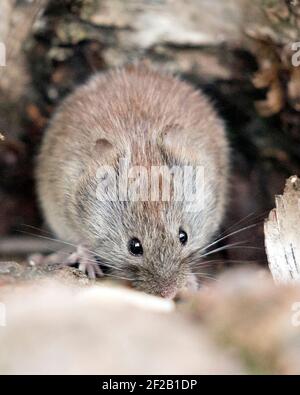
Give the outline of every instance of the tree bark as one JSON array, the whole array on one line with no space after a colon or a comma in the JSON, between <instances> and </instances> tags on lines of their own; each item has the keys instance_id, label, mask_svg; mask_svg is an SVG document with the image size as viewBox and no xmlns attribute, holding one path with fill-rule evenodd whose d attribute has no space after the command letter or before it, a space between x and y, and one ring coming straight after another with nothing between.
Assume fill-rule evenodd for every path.
<instances>
[{"instance_id":1,"label":"tree bark","mask_svg":"<svg viewBox=\"0 0 300 395\"><path fill-rule=\"evenodd\" d=\"M292 282L300 282L300 235L299 231L300 217L300 179L296 176L292 176L287 181L283 195L276 196L276 208L271 211L268 219L265 223L265 242L269 265L271 272L276 283L281 284Z\"/></svg>"}]
</instances>

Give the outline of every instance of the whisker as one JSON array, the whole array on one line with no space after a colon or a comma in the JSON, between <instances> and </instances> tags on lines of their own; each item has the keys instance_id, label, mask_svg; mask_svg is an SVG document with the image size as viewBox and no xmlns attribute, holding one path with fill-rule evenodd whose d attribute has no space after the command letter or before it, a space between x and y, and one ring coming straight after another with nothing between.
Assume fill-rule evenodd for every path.
<instances>
[{"instance_id":1,"label":"whisker","mask_svg":"<svg viewBox=\"0 0 300 395\"><path fill-rule=\"evenodd\" d=\"M210 265L213 265L214 263L218 263L223 261L220 259L213 259L209 261L205 261L201 262L199 259L195 262L192 261L193 268L194 267L200 266L203 267Z\"/></svg>"},{"instance_id":2,"label":"whisker","mask_svg":"<svg viewBox=\"0 0 300 395\"><path fill-rule=\"evenodd\" d=\"M102 265L106 267L122 271L122 269L106 263L100 261L100 262L96 259L85 258L86 261L96 264L100 266ZM69 255L69 253L62 251L60 252L65 255Z\"/></svg>"},{"instance_id":3,"label":"whisker","mask_svg":"<svg viewBox=\"0 0 300 395\"><path fill-rule=\"evenodd\" d=\"M207 275L206 275L200 272L201 273L192 273L195 275L199 275L201 280L201 278L202 278L218 282L219 282L221 281L211 276Z\"/></svg>"},{"instance_id":4,"label":"whisker","mask_svg":"<svg viewBox=\"0 0 300 395\"><path fill-rule=\"evenodd\" d=\"M52 232L46 230L38 227L36 227L32 225L24 224L19 225L22 227L30 228L36 230L40 232L43 232L49 235L50 237L52 234ZM19 231L18 229L17 231Z\"/></svg>"},{"instance_id":5,"label":"whisker","mask_svg":"<svg viewBox=\"0 0 300 395\"><path fill-rule=\"evenodd\" d=\"M200 256L200 257L204 257L212 254L218 252L225 250L232 249L242 248L247 249L251 249L262 250L262 248L253 246L244 246L240 244L242 243L246 241L244 241L242 242L233 243L225 246L223 246L218 248L201 255Z\"/></svg>"},{"instance_id":6,"label":"whisker","mask_svg":"<svg viewBox=\"0 0 300 395\"><path fill-rule=\"evenodd\" d=\"M243 218L235 222L227 228L224 231L217 235L217 237L223 237L221 236L226 235L226 232L233 228L234 228L245 221L255 213L253 212L252 212Z\"/></svg>"},{"instance_id":7,"label":"whisker","mask_svg":"<svg viewBox=\"0 0 300 395\"><path fill-rule=\"evenodd\" d=\"M204 263L200 262L193 264L193 267L197 268L198 267L205 267L207 263L208 264L210 263L213 265L219 263L224 263L222 264L231 263L244 263L246 264L257 263L257 260L246 260L224 259L219 259L215 260L213 260L202 262Z\"/></svg>"},{"instance_id":8,"label":"whisker","mask_svg":"<svg viewBox=\"0 0 300 395\"><path fill-rule=\"evenodd\" d=\"M269 210L267 210L263 212L254 216L251 219L250 217L256 213L254 211L244 217L231 225L226 229L217 236L220 237L224 234L231 229L244 222L247 222L251 220L259 220L262 216L262 219L268 214ZM263 222L262 221L261 219L259 223Z\"/></svg>"},{"instance_id":9,"label":"whisker","mask_svg":"<svg viewBox=\"0 0 300 395\"><path fill-rule=\"evenodd\" d=\"M60 243L77 248L78 246L69 242L68 242L58 239L51 237L41 235L37 235L33 233L25 231L19 230L18 231L18 232L32 236L33 236L44 239L52 241L59 243Z\"/></svg>"},{"instance_id":10,"label":"whisker","mask_svg":"<svg viewBox=\"0 0 300 395\"><path fill-rule=\"evenodd\" d=\"M229 237L244 231L250 229L259 225L259 223L255 223L257 224L253 224L240 229L232 232L228 234L223 237L216 240L210 244L200 250L200 251L205 250L210 247Z\"/></svg>"},{"instance_id":11,"label":"whisker","mask_svg":"<svg viewBox=\"0 0 300 395\"><path fill-rule=\"evenodd\" d=\"M40 235L36 235L33 233L28 232L24 231L18 230L18 232L29 235L34 236L39 238L48 240L64 244L64 245L73 246L76 250L78 246L72 243L61 240L54 238L46 236ZM106 264L108 263L103 263L101 262L102 265L121 271L122 269L119 268L112 265ZM85 249L89 252L94 255L97 255L97 253L91 250L87 249ZM92 262L95 263L98 261L94 260L88 259L87 260ZM67 255L69 254L62 251L61 252L66 254Z\"/></svg>"},{"instance_id":12,"label":"whisker","mask_svg":"<svg viewBox=\"0 0 300 395\"><path fill-rule=\"evenodd\" d=\"M103 275L106 277L111 277L124 280L128 281L132 281L132 279L128 279L130 278L115 275L109 274L107 274L107 273Z\"/></svg>"}]
</instances>

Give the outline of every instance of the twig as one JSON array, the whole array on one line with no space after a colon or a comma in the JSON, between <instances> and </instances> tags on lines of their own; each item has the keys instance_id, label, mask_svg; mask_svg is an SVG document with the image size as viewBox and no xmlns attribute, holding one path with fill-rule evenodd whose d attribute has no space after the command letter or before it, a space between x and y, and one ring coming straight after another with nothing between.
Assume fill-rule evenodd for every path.
<instances>
[{"instance_id":1,"label":"twig","mask_svg":"<svg viewBox=\"0 0 300 395\"><path fill-rule=\"evenodd\" d=\"M48 253L56 251L60 248L61 250L61 246L58 242L47 240L43 240L33 237L16 236L14 237L1 238L0 243L0 256L25 256L34 253Z\"/></svg>"}]
</instances>

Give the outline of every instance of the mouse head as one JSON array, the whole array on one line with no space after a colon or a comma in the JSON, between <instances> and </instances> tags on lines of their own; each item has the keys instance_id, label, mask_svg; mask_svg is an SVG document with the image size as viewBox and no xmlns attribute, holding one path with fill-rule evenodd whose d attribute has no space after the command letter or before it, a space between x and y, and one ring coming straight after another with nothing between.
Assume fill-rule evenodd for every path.
<instances>
[{"instance_id":1,"label":"mouse head","mask_svg":"<svg viewBox=\"0 0 300 395\"><path fill-rule=\"evenodd\" d=\"M114 145L106 140L97 141L97 149L102 161L97 168L90 168L86 182L81 182L77 195L78 217L81 228L81 234L85 233L86 239L93 247L105 271L114 276L130 280L133 286L146 292L167 297L174 297L179 290L193 281L193 264L199 264L204 249L213 234L218 228L223 213L222 182L216 183L217 176L212 153L205 150L201 150L201 146L189 146L189 154L177 143L180 139L179 132L172 130L172 136L167 131L154 146L144 150L145 158L138 158L139 166L130 166L133 157L116 151ZM184 174L181 170L179 185L174 183L174 168L182 170L186 166L195 168L195 164L204 169L204 176L197 199L188 199L184 193L178 200L178 190L184 183ZM122 156L132 159L127 164L125 179L120 160ZM152 162L159 175L158 179L152 177ZM163 196L165 183L167 181L169 196ZM150 195L156 187L159 197ZM193 175L187 173L188 183L193 179ZM171 171L165 173L166 169Z\"/></svg>"}]
</instances>

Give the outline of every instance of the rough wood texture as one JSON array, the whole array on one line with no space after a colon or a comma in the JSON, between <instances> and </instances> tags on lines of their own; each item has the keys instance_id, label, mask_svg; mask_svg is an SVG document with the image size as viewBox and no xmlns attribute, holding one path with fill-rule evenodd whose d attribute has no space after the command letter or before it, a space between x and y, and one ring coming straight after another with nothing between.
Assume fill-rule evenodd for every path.
<instances>
[{"instance_id":1,"label":"rough wood texture","mask_svg":"<svg viewBox=\"0 0 300 395\"><path fill-rule=\"evenodd\" d=\"M32 30L33 23L40 12L49 0L33 0L31 1L25 0L18 2L14 0L4 0L0 7L0 42L4 43L6 47L6 65L8 66L1 69L0 78L0 93L6 96L6 100L18 100L25 92L25 85L29 79L25 65L24 46L29 35Z\"/></svg>"},{"instance_id":2,"label":"rough wood texture","mask_svg":"<svg viewBox=\"0 0 300 395\"><path fill-rule=\"evenodd\" d=\"M269 265L271 272L276 283L300 282L300 235L299 231L300 217L300 179L296 176L292 176L287 181L283 195L276 196L276 208L271 211L268 219L265 223L265 242Z\"/></svg>"}]
</instances>

